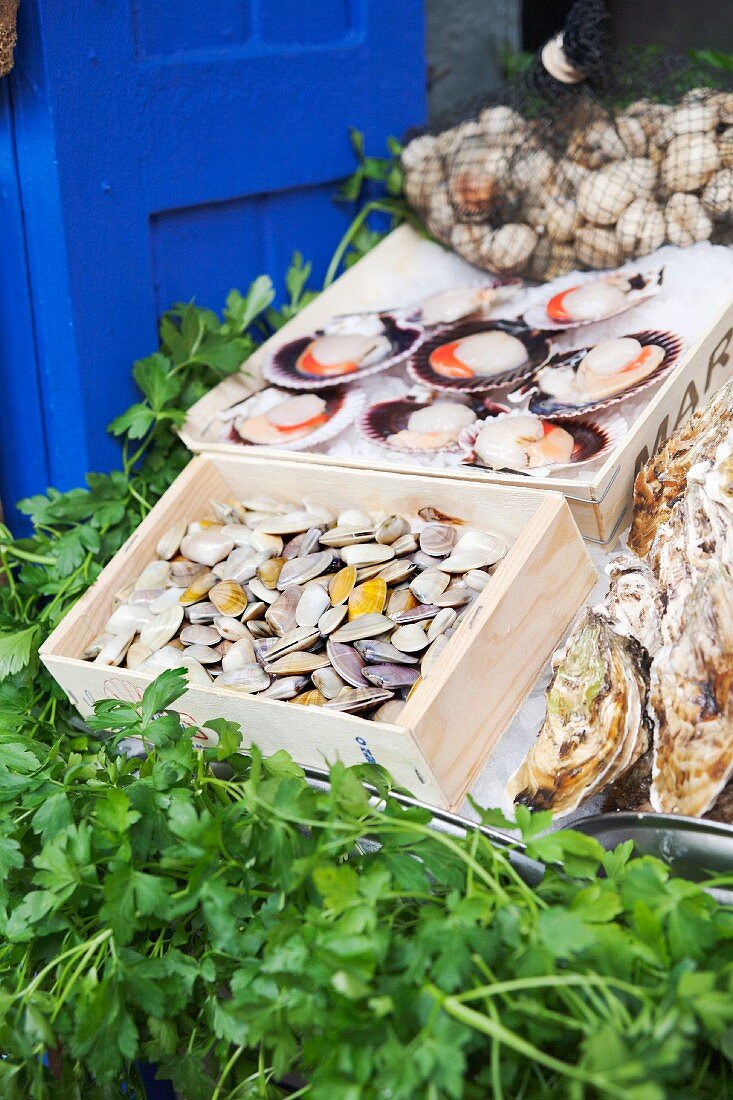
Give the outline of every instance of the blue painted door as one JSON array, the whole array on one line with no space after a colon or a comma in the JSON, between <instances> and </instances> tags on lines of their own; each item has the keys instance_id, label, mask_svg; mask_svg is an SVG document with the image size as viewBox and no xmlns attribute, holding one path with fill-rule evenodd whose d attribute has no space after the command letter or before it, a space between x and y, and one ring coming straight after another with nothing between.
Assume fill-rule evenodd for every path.
<instances>
[{"instance_id":1,"label":"blue painted door","mask_svg":"<svg viewBox=\"0 0 733 1100\"><path fill-rule=\"evenodd\" d=\"M168 0L89 0L82 4L27 0L21 4L16 64L0 102L0 192L13 246L1 259L0 319L14 330L0 342L6 421L17 425L4 441L1 494L5 503L50 484L63 488L81 483L86 470L108 468L117 461L116 444L105 435L106 424L133 400L130 363L154 349L157 316L174 301L191 299L218 309L231 286L244 287L260 271L280 279L295 248L314 260L317 279L349 220L349 213L332 202L336 182L353 168L347 128L352 124L365 131L367 148L381 152L385 138L425 118L422 0Z\"/></svg>"}]
</instances>

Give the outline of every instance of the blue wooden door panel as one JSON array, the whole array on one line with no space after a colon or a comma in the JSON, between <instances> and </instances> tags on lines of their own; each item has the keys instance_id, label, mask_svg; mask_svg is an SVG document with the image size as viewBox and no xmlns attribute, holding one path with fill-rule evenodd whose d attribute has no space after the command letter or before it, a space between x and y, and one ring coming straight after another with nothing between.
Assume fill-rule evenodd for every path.
<instances>
[{"instance_id":1,"label":"blue wooden door panel","mask_svg":"<svg viewBox=\"0 0 733 1100\"><path fill-rule=\"evenodd\" d=\"M294 248L313 259L319 276L348 222L349 213L330 201L337 182L354 166L347 131L351 124L364 130L368 147L382 150L384 139L425 117L422 0L316 0L216 0L103 0L67 5L48 0L25 0L20 7L19 46L11 79L17 182L23 211L24 241L47 467L26 478L38 490L42 475L61 488L79 483L87 469L107 468L118 460L116 445L104 434L107 423L133 400L130 363L154 348L157 315L174 301L196 297L201 304L219 307L231 286L243 287L264 269L280 280Z\"/></svg>"}]
</instances>

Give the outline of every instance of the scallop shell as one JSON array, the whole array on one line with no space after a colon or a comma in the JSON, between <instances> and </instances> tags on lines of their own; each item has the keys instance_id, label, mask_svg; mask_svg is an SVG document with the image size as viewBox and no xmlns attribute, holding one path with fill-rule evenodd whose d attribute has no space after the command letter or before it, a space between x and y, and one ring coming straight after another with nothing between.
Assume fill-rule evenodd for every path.
<instances>
[{"instance_id":1,"label":"scallop shell","mask_svg":"<svg viewBox=\"0 0 733 1100\"><path fill-rule=\"evenodd\" d=\"M528 376L547 360L551 350L551 344L546 332L530 328L521 321L498 320L491 322L476 322L447 326L437 331L417 348L410 358L407 369L413 380L432 389L456 393L485 393ZM495 331L503 332L518 339L524 344L528 354L528 360L517 368L505 371L490 378L476 376L470 379L452 379L441 376L430 365L430 356L439 347L479 333Z\"/></svg>"},{"instance_id":2,"label":"scallop shell","mask_svg":"<svg viewBox=\"0 0 733 1100\"><path fill-rule=\"evenodd\" d=\"M296 366L298 358L315 338L324 334L324 330L319 330L285 344L270 355L263 364L262 373L269 382L287 389L306 390L333 389L335 380L333 376L321 379L300 374ZM417 324L399 321L389 313L378 315L382 325L382 333L391 343L391 354L381 361L340 377L341 385L348 385L357 380L388 369L400 362L413 351L423 337L423 328Z\"/></svg>"},{"instance_id":3,"label":"scallop shell","mask_svg":"<svg viewBox=\"0 0 733 1100\"><path fill-rule=\"evenodd\" d=\"M557 332L603 321L624 312L639 303L655 295L661 290L664 268L651 272L643 273L622 271L617 274L632 285L626 296L625 306L602 317L587 321L571 321L557 322L550 318L545 305L554 295L549 295L542 304L533 305L523 312L524 323L550 332ZM605 280L613 276L605 276ZM568 285L567 290L573 288Z\"/></svg>"},{"instance_id":4,"label":"scallop shell","mask_svg":"<svg viewBox=\"0 0 733 1100\"><path fill-rule=\"evenodd\" d=\"M374 613L382 614L385 606L387 595L387 585L383 578L374 577L353 589L348 599L348 611L349 621L367 614Z\"/></svg>"},{"instance_id":5,"label":"scallop shell","mask_svg":"<svg viewBox=\"0 0 733 1100\"><path fill-rule=\"evenodd\" d=\"M364 409L356 424L357 429L370 442L394 451L424 455L450 452L460 449L457 440L443 447L431 448L413 448L397 445L392 440L400 432L406 430L410 416L415 412L428 407L434 402L429 399L422 400L414 395L376 403ZM507 411L506 407L478 396L470 405L479 420ZM389 541L384 538L377 541Z\"/></svg>"},{"instance_id":6,"label":"scallop shell","mask_svg":"<svg viewBox=\"0 0 733 1100\"><path fill-rule=\"evenodd\" d=\"M664 358L655 371L624 391L579 405L563 402L561 398L544 394L536 386L532 380L520 388L522 393L530 392L529 411L539 416L554 417L558 415L569 418L577 417L615 405L657 383L675 366L683 349L683 342L679 336L667 331L646 330L642 332L629 334L626 338L636 339L643 347L653 344L662 347L665 352ZM593 345L589 345L572 351L560 353L549 360L545 367L572 368L575 373Z\"/></svg>"},{"instance_id":7,"label":"scallop shell","mask_svg":"<svg viewBox=\"0 0 733 1100\"><path fill-rule=\"evenodd\" d=\"M240 435L236 426L238 418L258 415L265 412L276 403L271 397L278 397L283 400L292 397L292 393L272 387L264 389L220 414L220 418L227 421L223 441L254 447L293 451L309 449L330 440L352 425L360 414L366 399L365 394L357 389L343 386L334 387L330 389L321 391L319 395L326 403L325 415L329 418L307 434L295 439L288 440L288 432L282 432L283 439L268 444L251 442Z\"/></svg>"},{"instance_id":8,"label":"scallop shell","mask_svg":"<svg viewBox=\"0 0 733 1100\"><path fill-rule=\"evenodd\" d=\"M533 477L545 477L552 472L593 461L615 448L624 438L628 430L626 422L618 416L607 416L602 422L586 419L572 419L561 417L542 417L543 420L565 430L573 436L575 444L569 463L538 467L497 471L483 463L474 449L478 428L468 428L461 436L461 442L467 453L461 464L497 472L505 472Z\"/></svg>"}]
</instances>

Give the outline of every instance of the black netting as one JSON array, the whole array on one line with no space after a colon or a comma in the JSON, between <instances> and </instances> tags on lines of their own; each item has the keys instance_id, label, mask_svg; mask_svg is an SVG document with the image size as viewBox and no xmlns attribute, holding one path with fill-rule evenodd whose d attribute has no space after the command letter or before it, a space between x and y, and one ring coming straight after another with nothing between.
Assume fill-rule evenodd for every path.
<instances>
[{"instance_id":1,"label":"black netting","mask_svg":"<svg viewBox=\"0 0 733 1100\"><path fill-rule=\"evenodd\" d=\"M530 68L488 100L465 111L461 122L439 133L420 133L407 144L403 154L407 199L435 237L479 266L503 275L519 274L544 281L577 268L611 268L667 243L684 246L706 239L729 242L733 236L733 77L723 71L662 49L609 50L606 40L607 12L600 0L577 0L562 35L538 54Z\"/></svg>"}]
</instances>

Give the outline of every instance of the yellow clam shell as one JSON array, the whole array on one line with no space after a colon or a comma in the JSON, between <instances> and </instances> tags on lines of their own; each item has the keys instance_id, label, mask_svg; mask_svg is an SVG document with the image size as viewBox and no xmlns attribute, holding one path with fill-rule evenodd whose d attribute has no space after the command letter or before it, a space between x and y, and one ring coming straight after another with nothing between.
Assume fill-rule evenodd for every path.
<instances>
[{"instance_id":1,"label":"yellow clam shell","mask_svg":"<svg viewBox=\"0 0 733 1100\"><path fill-rule=\"evenodd\" d=\"M326 697L318 690L313 689L302 693L294 697L289 702L306 706L323 706L327 701Z\"/></svg>"},{"instance_id":2,"label":"yellow clam shell","mask_svg":"<svg viewBox=\"0 0 733 1100\"><path fill-rule=\"evenodd\" d=\"M217 583L209 592L209 598L220 614L235 617L239 616L245 609L248 601L247 596L243 588L238 582L231 580L227 580Z\"/></svg>"},{"instance_id":3,"label":"yellow clam shell","mask_svg":"<svg viewBox=\"0 0 733 1100\"><path fill-rule=\"evenodd\" d=\"M259 566L257 570L257 574L261 582L269 589L274 590L277 586L279 577L286 560L284 557L273 557L268 559Z\"/></svg>"},{"instance_id":4,"label":"yellow clam shell","mask_svg":"<svg viewBox=\"0 0 733 1100\"><path fill-rule=\"evenodd\" d=\"M195 577L181 596L179 601L183 606L188 606L198 602L217 585L218 577L212 572L204 572Z\"/></svg>"},{"instance_id":5,"label":"yellow clam shell","mask_svg":"<svg viewBox=\"0 0 733 1100\"><path fill-rule=\"evenodd\" d=\"M351 594L356 582L357 571L355 566L347 566L336 573L331 577L328 590L332 605L336 606L344 602Z\"/></svg>"},{"instance_id":6,"label":"yellow clam shell","mask_svg":"<svg viewBox=\"0 0 733 1100\"><path fill-rule=\"evenodd\" d=\"M352 590L349 597L348 606L348 616L351 621L361 615L375 613L380 614L384 609L387 596L387 584L383 578L371 578Z\"/></svg>"}]
</instances>

